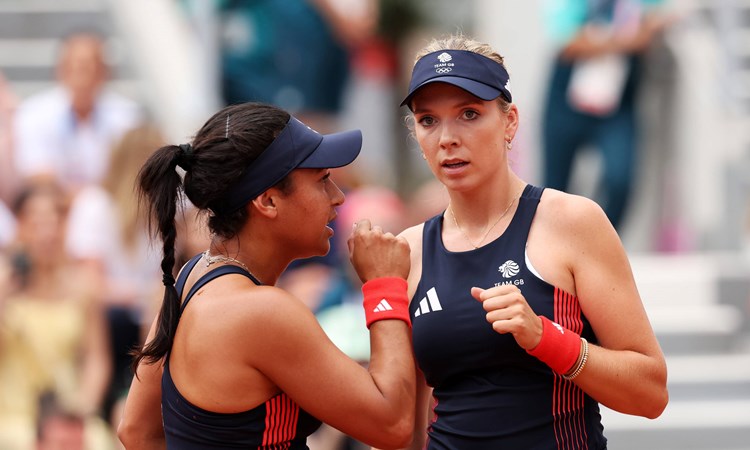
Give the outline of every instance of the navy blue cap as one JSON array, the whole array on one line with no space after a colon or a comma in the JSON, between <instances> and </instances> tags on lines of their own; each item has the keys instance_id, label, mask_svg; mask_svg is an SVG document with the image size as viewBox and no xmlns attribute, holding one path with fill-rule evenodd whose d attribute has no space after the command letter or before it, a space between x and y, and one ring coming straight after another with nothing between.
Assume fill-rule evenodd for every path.
<instances>
[{"instance_id":1,"label":"navy blue cap","mask_svg":"<svg viewBox=\"0 0 750 450\"><path fill-rule=\"evenodd\" d=\"M323 135L313 130L292 116L281 132L253 163L249 165L238 182L230 188L222 201L213 207L216 212L229 213L238 209L279 182L293 170L299 168L309 168L318 169L342 167L354 161L360 152L362 144L362 134L360 130L352 130L333 134Z\"/></svg>"},{"instance_id":2,"label":"navy blue cap","mask_svg":"<svg viewBox=\"0 0 750 450\"><path fill-rule=\"evenodd\" d=\"M424 85L435 82L442 82L454 85L463 89L483 100L493 100L502 95L508 102L512 102L512 97L507 85L509 81L509 75L504 66L496 61L474 52L462 50L440 50L426 55L419 59L413 69L408 94L405 99L401 102L401 106L408 105L414 94Z\"/></svg>"}]
</instances>

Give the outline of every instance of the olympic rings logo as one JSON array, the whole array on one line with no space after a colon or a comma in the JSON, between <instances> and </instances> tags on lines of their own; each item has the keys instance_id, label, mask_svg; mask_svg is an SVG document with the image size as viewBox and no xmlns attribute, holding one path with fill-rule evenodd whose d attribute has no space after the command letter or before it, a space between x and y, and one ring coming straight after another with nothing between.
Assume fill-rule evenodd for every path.
<instances>
[{"instance_id":1,"label":"olympic rings logo","mask_svg":"<svg viewBox=\"0 0 750 450\"><path fill-rule=\"evenodd\" d=\"M445 68L438 68L434 71L439 74L443 74L448 73L452 71L452 68L448 67L443 67Z\"/></svg>"}]
</instances>

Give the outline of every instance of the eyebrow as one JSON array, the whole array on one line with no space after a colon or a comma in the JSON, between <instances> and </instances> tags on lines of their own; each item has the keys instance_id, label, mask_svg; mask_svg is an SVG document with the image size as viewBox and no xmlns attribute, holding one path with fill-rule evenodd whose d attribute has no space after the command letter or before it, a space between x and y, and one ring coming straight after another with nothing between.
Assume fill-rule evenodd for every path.
<instances>
[{"instance_id":1,"label":"eyebrow","mask_svg":"<svg viewBox=\"0 0 750 450\"><path fill-rule=\"evenodd\" d=\"M468 100L460 103L455 107L460 108L461 108L469 106L482 106L484 102L485 101L479 100L475 100L471 99L473 100ZM430 110L427 110L423 108L417 108L416 107L412 114L419 114Z\"/></svg>"}]
</instances>

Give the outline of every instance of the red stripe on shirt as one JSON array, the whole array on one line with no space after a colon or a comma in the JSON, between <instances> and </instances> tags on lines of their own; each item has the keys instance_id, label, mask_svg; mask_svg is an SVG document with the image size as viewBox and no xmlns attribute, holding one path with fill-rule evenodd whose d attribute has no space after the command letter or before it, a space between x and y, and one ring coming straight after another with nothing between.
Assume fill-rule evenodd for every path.
<instances>
[{"instance_id":1,"label":"red stripe on shirt","mask_svg":"<svg viewBox=\"0 0 750 450\"><path fill-rule=\"evenodd\" d=\"M290 448L291 444L291 440L295 437L298 419L299 419L299 407L287 395L283 393L266 401L266 407L265 428L260 449L273 450L286 450Z\"/></svg>"},{"instance_id":2,"label":"red stripe on shirt","mask_svg":"<svg viewBox=\"0 0 750 450\"><path fill-rule=\"evenodd\" d=\"M587 436L584 417L584 392L573 383L564 379L561 375L554 373L552 407L554 433L557 444L559 450L587 449ZM554 298L554 321L566 328L579 334L583 331L582 312L577 298L555 287Z\"/></svg>"}]
</instances>

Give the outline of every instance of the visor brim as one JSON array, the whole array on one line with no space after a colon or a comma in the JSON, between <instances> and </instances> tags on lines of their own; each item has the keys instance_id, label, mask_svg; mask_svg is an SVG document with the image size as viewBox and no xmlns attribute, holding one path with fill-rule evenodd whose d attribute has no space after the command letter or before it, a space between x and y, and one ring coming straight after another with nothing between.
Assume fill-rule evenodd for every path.
<instances>
[{"instance_id":1,"label":"visor brim","mask_svg":"<svg viewBox=\"0 0 750 450\"><path fill-rule=\"evenodd\" d=\"M296 167L301 168L313 168L317 169L330 168L336 168L348 165L354 161L360 153L363 140L361 130L351 130L343 132L324 135L322 140L316 149L304 160Z\"/></svg>"},{"instance_id":2,"label":"visor brim","mask_svg":"<svg viewBox=\"0 0 750 450\"><path fill-rule=\"evenodd\" d=\"M458 87L485 101L493 100L504 93L500 90L480 82L465 78L457 77L445 76L430 79L416 86L401 103L400 106L410 106L409 103L418 90L429 84L437 82L441 82L453 85Z\"/></svg>"}]
</instances>

